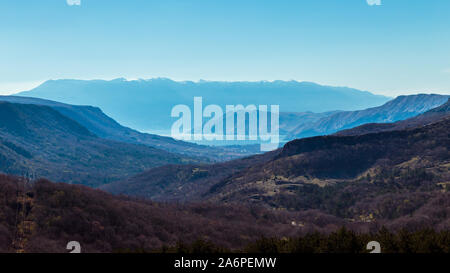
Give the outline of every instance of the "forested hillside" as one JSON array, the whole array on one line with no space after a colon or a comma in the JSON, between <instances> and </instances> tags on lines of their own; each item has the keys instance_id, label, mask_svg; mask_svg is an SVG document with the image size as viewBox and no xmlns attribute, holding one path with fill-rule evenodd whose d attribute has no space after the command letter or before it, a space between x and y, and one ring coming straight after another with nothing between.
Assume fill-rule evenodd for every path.
<instances>
[{"instance_id":1,"label":"forested hillside","mask_svg":"<svg viewBox=\"0 0 450 273\"><path fill-rule=\"evenodd\" d=\"M113 141L99 138L87 129L75 121L66 117L57 111L47 106L0 102L0 172L19 175L32 174L36 177L45 177L60 182L83 184L93 186L98 186L116 180L122 179L150 168L172 163L182 164L186 163L201 162L201 160L175 154L147 146Z\"/></svg>"}]
</instances>

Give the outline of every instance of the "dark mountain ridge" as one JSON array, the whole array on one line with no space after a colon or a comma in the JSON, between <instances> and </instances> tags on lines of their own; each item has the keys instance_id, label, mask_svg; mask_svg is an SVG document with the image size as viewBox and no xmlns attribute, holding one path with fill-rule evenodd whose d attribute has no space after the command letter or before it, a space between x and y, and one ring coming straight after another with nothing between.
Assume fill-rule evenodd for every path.
<instances>
[{"instance_id":1,"label":"dark mountain ridge","mask_svg":"<svg viewBox=\"0 0 450 273\"><path fill-rule=\"evenodd\" d=\"M48 106L29 104L19 104L4 102L0 102L0 171L5 173L18 174L32 173L38 177L45 177L58 181L96 186L126 177L152 167L173 163L191 163L200 161L147 146L124 143L99 138L80 124Z\"/></svg>"},{"instance_id":2,"label":"dark mountain ridge","mask_svg":"<svg viewBox=\"0 0 450 273\"><path fill-rule=\"evenodd\" d=\"M435 122L409 130L391 131L351 136L326 136L301 139L289 142L282 149L266 154L224 163L226 167L215 165L204 167L199 165L185 166L181 171L174 167L170 169L172 179L166 181L155 177L166 177L162 169L154 169L127 180L106 185L103 189L116 193L140 196L156 200L209 201L231 203L252 203L261 204L271 208L297 210L316 209L341 217L355 219L369 216L381 219L399 214L391 210L387 204L394 202L396 207L400 206L400 200L411 198L411 207L407 206L399 210L415 210L423 206L428 200L427 193L447 191L450 183L450 141L448 133L450 129L450 114L439 107L436 112L445 113L446 118L436 117ZM233 165L243 167L232 173Z\"/></svg>"},{"instance_id":3,"label":"dark mountain ridge","mask_svg":"<svg viewBox=\"0 0 450 273\"><path fill-rule=\"evenodd\" d=\"M289 195L292 189L300 190L303 185L310 184L325 186L347 181L352 181L369 177L368 182L372 181L372 177L377 176L384 172L398 171L400 178L402 171L421 170L428 174L431 179L423 179L421 186L429 182L431 187L439 188L438 183L446 183L450 180L449 163L450 159L448 148L450 144L448 133L450 129L450 118L419 128L407 131L394 131L344 137L334 136L314 137L288 142L274 159L262 164L255 165L236 175L215 185L208 195L215 200L249 200L253 195L264 202L272 202L274 195ZM411 182L406 179L400 183L407 183ZM251 194L241 193L246 191ZM382 186L379 190L383 190Z\"/></svg>"},{"instance_id":4,"label":"dark mountain ridge","mask_svg":"<svg viewBox=\"0 0 450 273\"><path fill-rule=\"evenodd\" d=\"M131 196L138 196L160 201L186 201L199 200L202 194L209 190L209 188L219 181L227 178L234 174L238 173L255 164L262 162L267 162L279 152L275 151L267 153L220 163L213 164L169 165L154 168L132 177L126 180L114 182L100 187L102 189L117 194L123 194Z\"/></svg>"},{"instance_id":5,"label":"dark mountain ridge","mask_svg":"<svg viewBox=\"0 0 450 273\"><path fill-rule=\"evenodd\" d=\"M67 117L77 122L99 137L111 140L129 143L146 145L170 152L185 155L191 157L200 158L206 161L222 161L236 158L247 155L258 153L259 149L251 146L217 147L206 146L177 140L167 137L143 133L137 131L123 126L102 112L100 108L89 106L79 106L66 104L53 101L29 97L9 96L0 96L0 101L15 103L41 105L50 107Z\"/></svg>"}]
</instances>

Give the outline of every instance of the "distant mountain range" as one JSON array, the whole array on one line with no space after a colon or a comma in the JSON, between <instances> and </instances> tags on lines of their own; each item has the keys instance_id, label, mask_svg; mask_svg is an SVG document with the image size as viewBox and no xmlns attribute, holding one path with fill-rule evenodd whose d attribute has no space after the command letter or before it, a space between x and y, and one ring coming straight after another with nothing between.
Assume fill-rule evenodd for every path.
<instances>
[{"instance_id":1,"label":"distant mountain range","mask_svg":"<svg viewBox=\"0 0 450 273\"><path fill-rule=\"evenodd\" d=\"M448 95L423 94L418 95L400 96L380 106L356 111L343 111L322 117L315 121L299 124L296 128L292 128L288 133L289 135L288 139L301 138L335 133L341 130L352 128L357 126L369 123L390 123L411 118L443 104L450 98Z\"/></svg>"},{"instance_id":2,"label":"distant mountain range","mask_svg":"<svg viewBox=\"0 0 450 273\"><path fill-rule=\"evenodd\" d=\"M323 86L314 83L290 81L258 82L214 82L210 81L190 82L179 82L160 78L158 79L128 81L120 79L110 81L96 80L87 81L81 80L50 80L29 91L23 92L17 95L47 99L77 105L89 105L99 107L109 116L126 126L142 131L156 131L169 134L171 126L176 119L170 117L171 111L175 105L182 104L193 107L193 97L202 96L204 105L215 104L225 107L225 105L280 105L280 112L322 112L338 110L357 110L381 105L389 100L389 98L350 88Z\"/></svg>"},{"instance_id":3,"label":"distant mountain range","mask_svg":"<svg viewBox=\"0 0 450 273\"><path fill-rule=\"evenodd\" d=\"M42 98L72 104L100 107L105 113L119 123L141 131L153 132L160 135L169 135L171 127L176 118L169 117L173 106L184 103L193 109L193 97L202 96L204 107L208 104L217 104L225 108L225 105L269 105L276 104L280 105L280 133L282 142L305 137L331 134L341 130L352 128L367 123L380 123L393 122L409 118L445 103L449 96L439 95L429 95L401 96L389 101L389 98L349 88L323 86L307 82L285 81L263 82L178 82L167 79L157 79L130 81L119 79L110 81L96 80L87 81L79 80L50 80L32 90L20 93L21 96ZM114 140L129 141L130 137L140 143L165 146L166 139L153 139L131 132L111 133L111 128L118 127L109 123L107 132L96 132ZM254 141L235 142L217 141L198 141L197 143L205 145L242 145L259 143ZM182 154L186 146L182 145L182 149L175 148L177 144L171 143L169 151ZM255 152L255 146L248 151L238 151L243 148L238 146L237 154L250 154ZM199 151L194 145L189 150Z\"/></svg>"},{"instance_id":4,"label":"distant mountain range","mask_svg":"<svg viewBox=\"0 0 450 273\"><path fill-rule=\"evenodd\" d=\"M319 113L306 112L292 113L281 112L279 116L279 131L281 138L283 144L293 139L324 135L332 134L346 129L369 123L391 123L416 116L445 103L450 96L446 95L428 94L417 94L419 95L400 96L380 106L356 111L334 111ZM248 124L246 124L246 134L249 134ZM222 124L226 123L225 116ZM237 131L237 127L235 123L235 131ZM270 112L266 115L270 117Z\"/></svg>"},{"instance_id":5,"label":"distant mountain range","mask_svg":"<svg viewBox=\"0 0 450 273\"><path fill-rule=\"evenodd\" d=\"M354 128L341 131L337 132L336 135L342 136L359 135L371 133L375 133L387 131L402 130L425 126L446 117L449 112L450 114L450 98L446 103L438 107L432 109L422 114L415 117L393 123L371 123L359 126Z\"/></svg>"}]
</instances>

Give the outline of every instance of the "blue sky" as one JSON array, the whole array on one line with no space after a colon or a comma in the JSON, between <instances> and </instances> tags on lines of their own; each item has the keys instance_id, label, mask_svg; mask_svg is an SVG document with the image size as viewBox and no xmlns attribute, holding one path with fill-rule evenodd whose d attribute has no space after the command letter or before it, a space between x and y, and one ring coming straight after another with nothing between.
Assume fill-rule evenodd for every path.
<instances>
[{"instance_id":1,"label":"blue sky","mask_svg":"<svg viewBox=\"0 0 450 273\"><path fill-rule=\"evenodd\" d=\"M0 95L31 88L45 80L65 78L95 79L168 77L177 80L288 80L311 81L323 84L352 87L392 96L422 92L450 93L450 0L314 0L296 1L232 0L166 0L162 1L140 0L0 0Z\"/></svg>"}]
</instances>

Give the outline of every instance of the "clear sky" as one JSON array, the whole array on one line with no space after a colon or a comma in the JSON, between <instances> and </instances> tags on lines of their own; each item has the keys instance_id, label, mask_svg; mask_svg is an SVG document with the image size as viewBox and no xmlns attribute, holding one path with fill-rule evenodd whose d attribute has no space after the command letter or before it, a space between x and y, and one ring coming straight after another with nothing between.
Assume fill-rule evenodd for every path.
<instances>
[{"instance_id":1,"label":"clear sky","mask_svg":"<svg viewBox=\"0 0 450 273\"><path fill-rule=\"evenodd\" d=\"M166 77L179 80L284 80L310 81L328 85L347 86L391 96L421 92L450 93L450 0L272 0L177 0L0 0L0 95L28 89L46 80L66 78L86 79L141 78Z\"/></svg>"}]
</instances>

